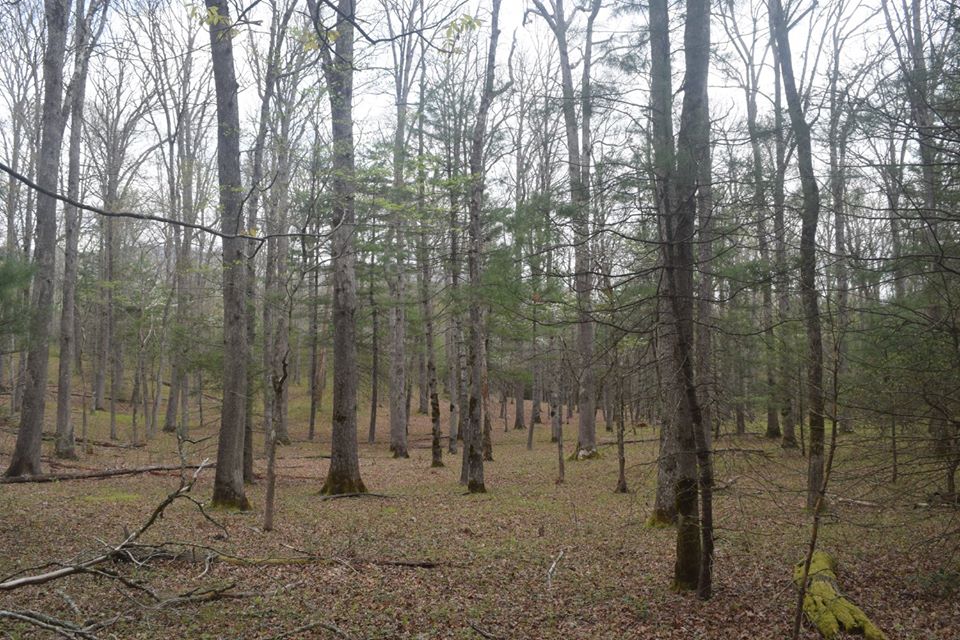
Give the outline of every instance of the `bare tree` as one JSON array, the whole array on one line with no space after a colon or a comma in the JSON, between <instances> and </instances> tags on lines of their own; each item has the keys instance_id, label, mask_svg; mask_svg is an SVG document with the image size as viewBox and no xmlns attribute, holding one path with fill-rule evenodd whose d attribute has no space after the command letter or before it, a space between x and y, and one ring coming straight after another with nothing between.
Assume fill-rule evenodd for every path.
<instances>
[{"instance_id":1,"label":"bare tree","mask_svg":"<svg viewBox=\"0 0 960 640\"><path fill-rule=\"evenodd\" d=\"M359 493L367 491L360 476L357 437L357 397L358 375L356 356L356 324L357 290L355 270L355 175L353 121L354 23L356 19L356 0L339 0L333 31L323 27L317 0L307 0L323 56L323 69L330 99L333 148L333 212L331 246L333 262L333 304L332 315L334 354L333 365L333 416L331 460L327 478L321 491L326 494Z\"/></svg>"},{"instance_id":2,"label":"bare tree","mask_svg":"<svg viewBox=\"0 0 960 640\"><path fill-rule=\"evenodd\" d=\"M223 399L213 500L214 504L244 510L251 508L244 489L243 467L248 355L246 320L246 271L245 240L236 236L242 231L243 215L242 208L238 87L235 70L231 33L232 27L227 0L206 0L217 102L217 159L220 193L223 258L223 318L224 344Z\"/></svg>"},{"instance_id":3,"label":"bare tree","mask_svg":"<svg viewBox=\"0 0 960 640\"><path fill-rule=\"evenodd\" d=\"M497 47L500 33L499 24L500 0L492 0L491 19L491 33L481 98L471 142L470 161L471 185L469 207L469 235L468 270L472 292L469 313L469 335L470 339L468 362L471 378L469 402L469 430L463 435L468 471L467 481L468 491L472 493L485 493L482 448L482 411L484 407L483 344L483 329L481 325L481 303L477 295L480 284L480 265L482 246L482 230L481 217L484 195L484 152L488 113L494 97L494 89Z\"/></svg>"},{"instance_id":4,"label":"bare tree","mask_svg":"<svg viewBox=\"0 0 960 640\"><path fill-rule=\"evenodd\" d=\"M590 252L590 214L591 126L592 103L591 84L593 26L602 4L601 0L592 0L589 6L582 65L580 93L580 125L577 120L577 104L573 82L568 36L573 16L567 17L563 0L550 0L550 9L540 0L533 0L536 11L547 23L555 37L559 51L563 110L567 144L569 184L574 227L575 259L575 288L578 312L577 331L577 347L580 355L579 424L576 456L580 459L596 456L596 387L594 367L594 322L591 315L592 263Z\"/></svg>"},{"instance_id":5,"label":"bare tree","mask_svg":"<svg viewBox=\"0 0 960 640\"><path fill-rule=\"evenodd\" d=\"M44 91L37 184L48 193L38 194L36 213L36 254L37 270L34 277L32 306L33 312L30 322L30 341L26 369L27 376L16 444L10 464L6 472L7 476L41 474L41 443L46 397L51 323L53 315L53 303L57 225L56 220L56 200L48 194L56 191L66 115L63 111L63 71L71 0L45 0L44 12L47 35L43 61Z\"/></svg>"},{"instance_id":6,"label":"bare tree","mask_svg":"<svg viewBox=\"0 0 960 640\"><path fill-rule=\"evenodd\" d=\"M57 411L55 455L62 458L76 458L74 432L71 420L71 397L72 375L76 345L76 292L78 265L79 210L71 205L65 205L64 212L65 253L60 326L60 351L57 393ZM94 1L87 10L83 0L78 0L75 11L74 50L74 70L68 90L69 101L63 106L69 107L71 127L68 148L68 169L67 190L68 196L75 200L79 198L81 140L86 81L90 55L106 23L105 17L107 2ZM99 14L99 21L94 22Z\"/></svg>"},{"instance_id":7,"label":"bare tree","mask_svg":"<svg viewBox=\"0 0 960 640\"><path fill-rule=\"evenodd\" d=\"M801 183L803 204L801 216L802 226L800 248L800 280L807 338L807 388L810 436L807 497L808 509L816 506L823 481L824 465L824 414L822 337L816 277L816 236L820 212L820 193L813 167L810 127L806 120L795 78L787 22L780 0L772 0L770 4L771 19L778 52L778 64L782 74L783 87L788 106L788 111L797 145L797 154Z\"/></svg>"}]
</instances>

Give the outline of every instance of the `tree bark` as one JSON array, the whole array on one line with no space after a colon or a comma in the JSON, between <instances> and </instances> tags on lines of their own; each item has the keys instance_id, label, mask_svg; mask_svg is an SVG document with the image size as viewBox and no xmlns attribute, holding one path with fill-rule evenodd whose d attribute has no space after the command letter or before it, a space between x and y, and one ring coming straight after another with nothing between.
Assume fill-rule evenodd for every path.
<instances>
[{"instance_id":1,"label":"tree bark","mask_svg":"<svg viewBox=\"0 0 960 640\"><path fill-rule=\"evenodd\" d=\"M675 159L673 132L673 107L671 51L669 31L669 14L666 0L652 0L649 6L650 16L651 74L650 91L653 177L661 243L667 241L666 215L672 205L671 193ZM661 401L660 419L661 423L658 465L658 479L654 510L647 522L653 526L674 523L677 517L675 488L678 466L676 429L679 400L671 377L670 350L675 326L672 309L664 294L658 297L658 320L654 338L658 384ZM661 293L669 293L670 287L666 272L662 269L660 284ZM667 262L665 253L662 258L665 267Z\"/></svg>"},{"instance_id":2,"label":"tree bark","mask_svg":"<svg viewBox=\"0 0 960 640\"><path fill-rule=\"evenodd\" d=\"M51 325L53 314L53 301L57 235L56 212L56 199L42 193L37 196L36 215L36 270L33 284L32 313L29 324L30 342L26 365L26 376L18 435L11 462L6 472L6 476L37 475L41 473L41 439L44 420ZM56 192L65 122L65 115L62 110L63 94L63 71L70 6L70 0L44 0L44 11L47 36L43 59L44 90L42 111L41 140L37 178L38 185L49 192Z\"/></svg>"},{"instance_id":3,"label":"tree bark","mask_svg":"<svg viewBox=\"0 0 960 640\"><path fill-rule=\"evenodd\" d=\"M483 456L482 451L482 414L485 394L483 372L483 331L479 296L482 242L482 228L481 219L484 196L484 150L489 109L494 97L494 87L497 46L500 34L499 23L500 0L492 0L491 31L482 95L472 136L470 156L470 168L469 235L468 268L471 290L469 313L469 337L468 366L471 377L468 410L469 414L468 433L464 434L464 446L467 451L467 486L470 493L485 493Z\"/></svg>"},{"instance_id":4,"label":"tree bark","mask_svg":"<svg viewBox=\"0 0 960 640\"><path fill-rule=\"evenodd\" d=\"M222 229L228 236L222 239L223 253L223 318L224 346L223 397L218 448L218 462L214 481L213 504L246 511L251 505L245 495L243 471L248 354L246 319L246 270L245 241L235 236L241 232L243 223L240 151L240 126L238 100L238 85L235 71L231 33L232 27L227 0L206 0L206 7L220 17L210 21L209 27L217 106L217 160Z\"/></svg>"},{"instance_id":5,"label":"tree bark","mask_svg":"<svg viewBox=\"0 0 960 640\"><path fill-rule=\"evenodd\" d=\"M71 413L72 368L75 359L77 338L76 289L78 272L79 210L67 204L64 208L64 241L65 249L60 330L60 350L57 391L57 410L55 455L60 458L77 459ZM93 15L87 16L83 0L79 0L76 9L74 43L75 69L71 80L70 111L71 128L68 150L68 168L67 191L69 197L74 200L79 199L81 138L87 73L90 54L99 33L91 34Z\"/></svg>"},{"instance_id":6,"label":"tree bark","mask_svg":"<svg viewBox=\"0 0 960 640\"><path fill-rule=\"evenodd\" d=\"M590 119L592 104L590 84L591 78L593 24L601 5L601 0L593 0L590 6L583 59L580 103L582 120L580 128L577 122L577 106L574 91L568 40L569 20L565 14L563 0L551 0L551 12L546 8L541 0L533 0L538 12L544 18L554 34L558 48L561 74L562 106L567 143L568 163L568 176L575 238L574 281L578 313L576 342L579 355L579 414L577 458L588 458L596 456L596 385L593 359L595 326L593 322L591 296L592 288L590 240L590 166L591 142Z\"/></svg>"},{"instance_id":7,"label":"tree bark","mask_svg":"<svg viewBox=\"0 0 960 640\"><path fill-rule=\"evenodd\" d=\"M816 236L820 212L820 194L813 167L810 128L805 118L795 79L787 25L780 0L772 0L770 5L771 17L779 54L779 63L789 115L797 144L797 153L802 193L800 256L800 280L807 339L807 390L810 434L808 460L807 506L812 509L816 506L824 472L824 415L822 338L816 277Z\"/></svg>"},{"instance_id":8,"label":"tree bark","mask_svg":"<svg viewBox=\"0 0 960 640\"><path fill-rule=\"evenodd\" d=\"M353 79L355 0L339 0L335 29L338 35L334 43L323 47L323 68L330 100L333 149L333 233L331 239L333 263L333 389L331 461L327 478L321 490L326 495L367 492L360 475L357 436L357 397L358 375L356 352L356 325L357 287L355 271L355 173L353 119ZM326 42L328 34L321 29L319 10L316 0L308 0L314 25L322 42Z\"/></svg>"},{"instance_id":9,"label":"tree bark","mask_svg":"<svg viewBox=\"0 0 960 640\"><path fill-rule=\"evenodd\" d=\"M776 280L777 298L777 316L781 326L778 368L778 386L777 391L782 429L781 447L785 449L794 449L798 447L792 397L792 377L793 365L788 341L786 322L789 318L789 296L790 276L788 272L785 215L786 203L785 184L787 164L787 153L783 119L780 53L775 36L771 35L774 73L774 117L775 159L776 163L773 196Z\"/></svg>"}]
</instances>

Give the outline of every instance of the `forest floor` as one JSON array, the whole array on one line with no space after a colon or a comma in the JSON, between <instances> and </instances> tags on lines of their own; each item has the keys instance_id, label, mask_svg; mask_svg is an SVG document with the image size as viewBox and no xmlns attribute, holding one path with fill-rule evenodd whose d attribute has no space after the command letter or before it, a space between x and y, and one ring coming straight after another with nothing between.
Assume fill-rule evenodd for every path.
<instances>
[{"instance_id":1,"label":"forest floor","mask_svg":"<svg viewBox=\"0 0 960 640\"><path fill-rule=\"evenodd\" d=\"M526 435L495 420L494 461L485 464L487 494L469 496L459 484L459 456L445 455L446 468L430 469L429 422L423 414L411 417L411 458L393 460L386 448L387 416L383 408L377 444L361 444L362 477L369 490L389 497L321 500L318 492L327 468L328 416L316 442L306 442L305 403L295 401L289 416L294 443L279 449L276 530L262 531L263 479L248 490L255 509L246 513L212 512L230 533L227 538L187 502L177 502L146 535L146 541L195 544L258 563L206 562L207 551L138 568L129 562L108 567L142 583L162 597L231 586L245 596L157 608L146 595L105 578L85 574L0 595L0 609L31 609L76 622L122 614L100 637L135 638L543 638L788 639L797 595L791 581L792 565L806 553L810 516L803 510L804 459L755 434L716 442L717 463L715 596L707 602L669 590L676 532L645 527L655 490L657 437L649 426L627 431L628 495L615 494L617 459L614 438L600 427L602 458L566 464L566 483L556 485L557 453L546 427L538 424L533 451L525 450ZM960 639L960 514L954 509L915 508L926 487L908 471L892 484L875 435L843 436L830 510L822 526L820 547L836 555L840 585L892 639ZM107 479L0 486L0 574L8 575L43 562L62 561L119 539L142 523L158 503L179 484L177 471ZM99 469L177 462L174 437L165 433L140 449L95 446L76 463L56 463L45 455L44 470ZM0 618L0 634L7 638L54 637ZM13 421L0 421L0 455L7 460L14 444ZM192 464L217 453L214 437L187 451ZM91 438L107 440L107 412L91 417ZM210 497L213 470L202 473L194 494L203 501ZM277 564L277 558L311 557L305 564ZM289 631L314 623L326 625L286 636ZM257 459L257 474L264 474L265 460ZM197 427L193 438L214 433ZM575 423L564 429L570 442Z\"/></svg>"}]
</instances>

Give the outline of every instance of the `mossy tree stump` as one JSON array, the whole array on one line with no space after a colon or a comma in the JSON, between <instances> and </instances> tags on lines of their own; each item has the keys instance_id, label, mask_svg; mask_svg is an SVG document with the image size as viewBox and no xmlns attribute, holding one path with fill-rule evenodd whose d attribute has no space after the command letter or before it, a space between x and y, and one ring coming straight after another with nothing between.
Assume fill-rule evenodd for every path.
<instances>
[{"instance_id":1,"label":"mossy tree stump","mask_svg":"<svg viewBox=\"0 0 960 640\"><path fill-rule=\"evenodd\" d=\"M882 631L872 623L863 611L841 593L837 583L835 559L828 553L821 551L815 551L812 557L807 578L807 584L803 604L803 612L824 638L830 640L837 637L841 630L846 633L864 636L867 640L887 640ZM805 562L801 561L794 568L794 581L798 588L802 588L804 566Z\"/></svg>"}]
</instances>

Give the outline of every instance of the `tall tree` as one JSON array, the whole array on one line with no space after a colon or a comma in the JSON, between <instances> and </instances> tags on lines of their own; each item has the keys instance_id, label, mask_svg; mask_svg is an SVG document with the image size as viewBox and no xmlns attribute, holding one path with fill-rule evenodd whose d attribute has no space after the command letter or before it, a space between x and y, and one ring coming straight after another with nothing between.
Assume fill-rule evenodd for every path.
<instances>
[{"instance_id":1,"label":"tall tree","mask_svg":"<svg viewBox=\"0 0 960 640\"><path fill-rule=\"evenodd\" d=\"M71 403L72 371L76 350L76 290L78 270L79 212L77 208L67 204L64 208L64 238L65 249L60 328L60 348L57 393L57 412L55 453L58 458L76 458L74 433L71 417ZM87 10L84 0L78 0L75 12L74 49L74 72L67 92L69 97L64 106L69 109L71 127L68 148L68 166L67 195L74 200L78 200L80 189L80 156L86 81L91 52L106 23L105 16L106 3L95 0ZM102 17L94 24L97 14Z\"/></svg>"},{"instance_id":2,"label":"tall tree","mask_svg":"<svg viewBox=\"0 0 960 640\"><path fill-rule=\"evenodd\" d=\"M416 57L417 47L418 18L422 18L423 10L422 0L412 0L404 6L392 0L380 0L386 17L391 48L396 120L392 148L393 154L392 199L388 241L391 253L388 266L388 283L392 297L389 318L391 353L389 377L390 448L394 457L408 458L407 435L408 422L406 396L407 377L406 360L405 265L406 258L405 241L406 212L405 165L407 160L408 112L409 97L420 65Z\"/></svg>"},{"instance_id":3,"label":"tall tree","mask_svg":"<svg viewBox=\"0 0 960 640\"><path fill-rule=\"evenodd\" d=\"M237 81L234 62L232 35L233 26L227 0L206 0L217 105L217 160L221 215L223 256L223 318L224 348L223 393L216 473L214 483L213 504L244 510L251 508L244 489L243 462L248 360L246 290L246 241L239 236L243 226L243 195L241 191L240 128Z\"/></svg>"},{"instance_id":4,"label":"tall tree","mask_svg":"<svg viewBox=\"0 0 960 640\"><path fill-rule=\"evenodd\" d=\"M649 4L649 21L651 57L650 104L650 121L652 152L652 174L660 237L661 241L666 241L666 221L673 199L672 195L675 154L673 127L673 104L670 29L668 8L666 0L655 0ZM678 470L676 427L676 407L679 402L665 368L670 359L670 343L673 330L672 312L665 296L659 296L657 303L658 322L655 331L656 370L661 408L661 423L657 486L654 510L648 522L654 525L672 523L676 518L676 500L675 487ZM662 270L659 287L665 292L669 290L669 282Z\"/></svg>"},{"instance_id":5,"label":"tall tree","mask_svg":"<svg viewBox=\"0 0 960 640\"><path fill-rule=\"evenodd\" d=\"M37 183L41 190L37 198L36 215L36 245L35 260L37 267L34 278L25 387L17 439L11 462L6 472L6 476L33 475L41 473L41 440L44 420L51 325L53 314L53 303L57 233L56 212L56 200L49 194L57 191L62 141L65 127L66 115L63 110L63 71L71 0L44 0L44 11L46 30L46 45L43 58L44 87L41 129L41 143L38 161Z\"/></svg>"},{"instance_id":6,"label":"tall tree","mask_svg":"<svg viewBox=\"0 0 960 640\"><path fill-rule=\"evenodd\" d=\"M675 390L678 406L674 428L677 447L677 466L674 486L677 517L677 546L673 585L678 590L696 589L700 597L705 599L711 596L712 536L712 460L698 396L695 374L694 327L694 238L699 206L710 205L710 196L702 190L709 189L710 122L707 84L710 58L710 0L687 0L684 30L684 92L674 165L662 149L654 163L657 172L659 212L662 217L664 274L671 327L671 338L668 382ZM666 2L651 3L651 23L658 27L658 57L669 56L668 17ZM668 129L660 119L655 147L667 144L663 138ZM666 79L658 76L658 84Z\"/></svg>"},{"instance_id":7,"label":"tall tree","mask_svg":"<svg viewBox=\"0 0 960 640\"><path fill-rule=\"evenodd\" d=\"M592 0L589 7L584 46L580 92L580 125L577 120L577 103L574 89L568 37L572 19L566 15L564 0L550 0L549 11L542 0L533 0L537 12L547 23L555 37L560 57L562 104L566 135L568 160L568 175L574 231L575 257L574 287L577 299L577 346L580 358L578 403L579 415L578 441L576 454L579 459L596 456L596 384L594 366L594 342L595 328L592 316L592 261L590 249L590 181L592 144L591 137L592 92L591 85L593 28L603 0Z\"/></svg>"},{"instance_id":8,"label":"tall tree","mask_svg":"<svg viewBox=\"0 0 960 640\"><path fill-rule=\"evenodd\" d=\"M790 119L797 146L797 158L801 183L802 197L800 253L800 281L807 340L807 387L809 431L807 506L812 509L817 503L823 481L824 467L824 413L822 336L816 277L816 236L821 206L819 188L814 171L810 127L806 120L794 73L787 20L780 0L770 0L771 19L778 52L778 60Z\"/></svg>"},{"instance_id":9,"label":"tall tree","mask_svg":"<svg viewBox=\"0 0 960 640\"><path fill-rule=\"evenodd\" d=\"M499 19L501 0L492 0L491 33L481 98L471 142L470 159L469 243L468 258L468 269L471 288L469 315L469 339L468 366L471 378L470 383L468 433L463 435L468 470L467 483L469 493L485 493L482 447L482 412L484 405L483 349L484 345L481 306L479 291L481 282L480 265L483 240L481 218L484 196L485 177L484 172L484 154L488 114L493 100L497 49L500 34Z\"/></svg>"},{"instance_id":10,"label":"tall tree","mask_svg":"<svg viewBox=\"0 0 960 640\"><path fill-rule=\"evenodd\" d=\"M357 436L357 398L358 376L356 346L357 285L355 267L355 171L353 126L354 26L356 19L356 0L340 0L337 6L337 17L332 30L328 32L321 24L317 0L308 0L313 23L321 43L322 63L330 101L333 154L333 211L331 245L333 265L333 296L332 317L334 350L331 461L327 477L321 491L326 494L358 493L367 491L360 476Z\"/></svg>"}]
</instances>

